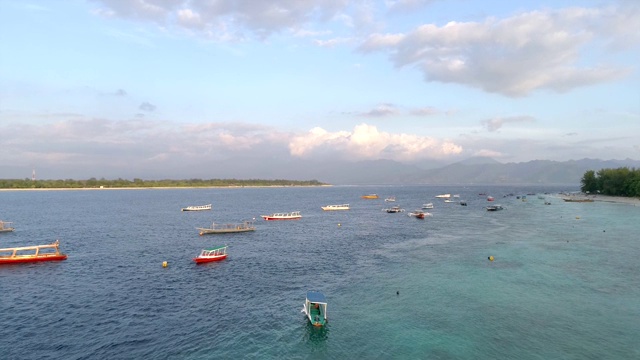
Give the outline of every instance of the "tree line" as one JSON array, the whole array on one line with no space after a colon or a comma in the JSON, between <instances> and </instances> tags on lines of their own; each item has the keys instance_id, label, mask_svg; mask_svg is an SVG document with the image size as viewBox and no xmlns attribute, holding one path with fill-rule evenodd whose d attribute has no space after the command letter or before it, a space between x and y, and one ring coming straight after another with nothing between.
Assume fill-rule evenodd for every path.
<instances>
[{"instance_id":1,"label":"tree line","mask_svg":"<svg viewBox=\"0 0 640 360\"><path fill-rule=\"evenodd\" d=\"M315 180L307 180L301 181L280 179L272 180L250 179L246 180L234 179L213 179L159 180L144 180L137 178L131 180L118 178L117 180L112 180L91 178L86 180L76 180L72 179L58 180L34 180L26 178L24 179L0 179L0 189L52 189L56 188L69 189L92 188L143 188L176 187L229 187L236 186L240 187L247 186L316 186L329 185Z\"/></svg>"},{"instance_id":2,"label":"tree line","mask_svg":"<svg viewBox=\"0 0 640 360\"><path fill-rule=\"evenodd\" d=\"M598 193L613 196L640 197L640 169L624 167L615 169L602 169L596 172L592 170L587 171L581 179L581 192L588 193L594 194Z\"/></svg>"}]
</instances>

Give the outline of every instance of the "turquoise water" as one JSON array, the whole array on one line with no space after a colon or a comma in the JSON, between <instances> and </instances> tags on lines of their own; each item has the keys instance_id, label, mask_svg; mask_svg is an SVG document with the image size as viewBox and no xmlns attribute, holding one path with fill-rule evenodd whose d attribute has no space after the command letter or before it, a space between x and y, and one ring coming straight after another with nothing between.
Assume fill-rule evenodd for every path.
<instances>
[{"instance_id":1,"label":"turquoise water","mask_svg":"<svg viewBox=\"0 0 640 360\"><path fill-rule=\"evenodd\" d=\"M320 188L273 188L15 192L0 192L0 216L17 228L13 234L0 234L0 248L47 243L58 238L69 259L64 262L0 267L0 321L0 357L10 359L168 358L201 359L222 358L505 359L640 359L640 321L639 258L640 207L608 203L566 203L548 194L549 207L534 195L526 203L506 194L542 193L576 189L543 187L342 187ZM313 328L300 311L307 289L321 290L327 296L329 324L324 328ZM236 222L256 216L256 233L198 237L196 227L209 226L211 222ZM203 248L228 243L229 260L197 267L191 260ZM259 215L300 210L304 218L298 221L264 222ZM426 202L434 202L433 217L419 220L406 215ZM442 193L460 194L468 207L443 203L433 197ZM386 196L394 196L407 213L389 214L383 211ZM494 196L505 211L485 212L487 202L480 192ZM210 212L181 213L182 206L214 203ZM351 203L350 211L322 212L320 205ZM360 194L379 193L380 200L361 200Z\"/></svg>"}]
</instances>

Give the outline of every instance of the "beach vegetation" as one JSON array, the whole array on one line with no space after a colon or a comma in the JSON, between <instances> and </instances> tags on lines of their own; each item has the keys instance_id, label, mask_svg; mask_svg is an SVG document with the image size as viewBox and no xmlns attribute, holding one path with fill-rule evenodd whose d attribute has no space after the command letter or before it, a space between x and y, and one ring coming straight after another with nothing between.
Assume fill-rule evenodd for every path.
<instances>
[{"instance_id":1,"label":"beach vegetation","mask_svg":"<svg viewBox=\"0 0 640 360\"><path fill-rule=\"evenodd\" d=\"M581 180L581 192L588 193L594 194L598 193L611 196L640 197L640 169L623 167L614 169L601 169L596 172L592 170L586 171Z\"/></svg>"}]
</instances>

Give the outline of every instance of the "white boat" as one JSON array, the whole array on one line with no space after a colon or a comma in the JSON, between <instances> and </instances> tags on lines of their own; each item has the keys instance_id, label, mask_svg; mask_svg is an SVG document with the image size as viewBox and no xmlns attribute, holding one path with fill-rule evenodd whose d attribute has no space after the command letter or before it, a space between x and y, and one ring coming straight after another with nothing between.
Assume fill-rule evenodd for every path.
<instances>
[{"instance_id":1,"label":"white boat","mask_svg":"<svg viewBox=\"0 0 640 360\"><path fill-rule=\"evenodd\" d=\"M395 202L396 200L395 196L390 196L392 197L387 197L385 200L385 202Z\"/></svg>"},{"instance_id":2,"label":"white boat","mask_svg":"<svg viewBox=\"0 0 640 360\"><path fill-rule=\"evenodd\" d=\"M204 228L200 227L196 228L199 232L199 235L214 234L219 234L234 233L255 231L256 229L252 221L243 221L245 222L234 224L217 224L214 222L210 228Z\"/></svg>"},{"instance_id":3,"label":"white boat","mask_svg":"<svg viewBox=\"0 0 640 360\"><path fill-rule=\"evenodd\" d=\"M392 207L387 209L383 209L383 211L386 211L388 213L398 213L405 212L405 209L403 209L398 206L394 206Z\"/></svg>"},{"instance_id":4,"label":"white boat","mask_svg":"<svg viewBox=\"0 0 640 360\"><path fill-rule=\"evenodd\" d=\"M505 209L500 205L493 205L491 206L486 206L486 210L489 211L499 211Z\"/></svg>"},{"instance_id":5,"label":"white boat","mask_svg":"<svg viewBox=\"0 0 640 360\"><path fill-rule=\"evenodd\" d=\"M261 215L261 217L265 220L297 220L301 218L302 217L299 210L294 212L286 213L276 213L269 215Z\"/></svg>"},{"instance_id":6,"label":"white boat","mask_svg":"<svg viewBox=\"0 0 640 360\"><path fill-rule=\"evenodd\" d=\"M329 205L321 207L323 211L347 210L351 209L349 204L341 204L339 205Z\"/></svg>"},{"instance_id":7,"label":"white boat","mask_svg":"<svg viewBox=\"0 0 640 360\"><path fill-rule=\"evenodd\" d=\"M181 209L181 211L202 211L211 210L212 208L212 204L208 204L206 205L192 206L188 206L184 208Z\"/></svg>"},{"instance_id":8,"label":"white boat","mask_svg":"<svg viewBox=\"0 0 640 360\"><path fill-rule=\"evenodd\" d=\"M427 203L422 205L422 209L433 209L434 207L433 203Z\"/></svg>"},{"instance_id":9,"label":"white boat","mask_svg":"<svg viewBox=\"0 0 640 360\"><path fill-rule=\"evenodd\" d=\"M447 203L452 203L456 202L455 200L451 199L445 199L444 202Z\"/></svg>"},{"instance_id":10,"label":"white boat","mask_svg":"<svg viewBox=\"0 0 640 360\"><path fill-rule=\"evenodd\" d=\"M13 232L15 228L11 227L12 222L8 222L2 221L0 219L0 233L5 232Z\"/></svg>"},{"instance_id":11,"label":"white boat","mask_svg":"<svg viewBox=\"0 0 640 360\"><path fill-rule=\"evenodd\" d=\"M326 298L324 294L318 291L307 291L306 299L301 312L305 313L305 314L313 326L324 326L327 321L327 302Z\"/></svg>"},{"instance_id":12,"label":"white boat","mask_svg":"<svg viewBox=\"0 0 640 360\"><path fill-rule=\"evenodd\" d=\"M434 197L439 198L443 198L447 199L451 197L451 195L449 194L440 194L442 195L437 195Z\"/></svg>"}]
</instances>

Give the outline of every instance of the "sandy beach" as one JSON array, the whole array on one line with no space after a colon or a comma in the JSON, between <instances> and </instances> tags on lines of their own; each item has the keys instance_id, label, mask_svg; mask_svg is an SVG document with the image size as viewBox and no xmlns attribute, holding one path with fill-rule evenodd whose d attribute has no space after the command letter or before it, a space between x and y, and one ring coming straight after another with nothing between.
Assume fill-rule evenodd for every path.
<instances>
[{"instance_id":1,"label":"sandy beach","mask_svg":"<svg viewBox=\"0 0 640 360\"><path fill-rule=\"evenodd\" d=\"M640 198L600 195L576 194L560 194L560 198L565 199L570 199L575 201L586 200L592 200L595 202L607 202L625 204L637 206L640 206Z\"/></svg>"}]
</instances>

